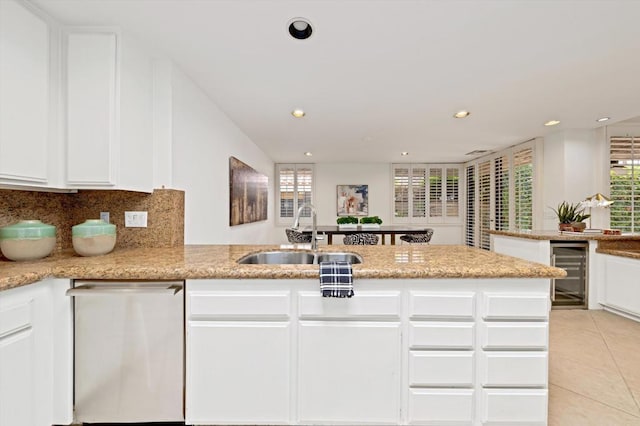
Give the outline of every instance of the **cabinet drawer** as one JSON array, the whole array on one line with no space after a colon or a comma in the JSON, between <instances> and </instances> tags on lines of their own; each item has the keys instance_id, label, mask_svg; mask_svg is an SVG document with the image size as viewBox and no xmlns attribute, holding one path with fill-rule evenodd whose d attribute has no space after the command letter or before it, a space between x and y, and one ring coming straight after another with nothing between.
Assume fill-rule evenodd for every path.
<instances>
[{"instance_id":1,"label":"cabinet drawer","mask_svg":"<svg viewBox=\"0 0 640 426\"><path fill-rule=\"evenodd\" d=\"M290 295L288 291L250 292L241 292L225 291L223 292L193 292L189 293L187 310L189 314L189 319L205 319L212 318L227 319L262 318L285 319L289 317L290 307Z\"/></svg>"},{"instance_id":2,"label":"cabinet drawer","mask_svg":"<svg viewBox=\"0 0 640 426\"><path fill-rule=\"evenodd\" d=\"M499 293L485 293L483 296L481 316L485 319L490 320L494 319L499 320L507 319L522 320L547 320L550 309L550 300L548 295L543 293L536 294L511 295Z\"/></svg>"},{"instance_id":3,"label":"cabinet drawer","mask_svg":"<svg viewBox=\"0 0 640 426\"><path fill-rule=\"evenodd\" d=\"M547 352L486 352L481 354L482 360L481 367L481 382L482 386L491 387L547 387L547 368L548 356Z\"/></svg>"},{"instance_id":4,"label":"cabinet drawer","mask_svg":"<svg viewBox=\"0 0 640 426\"><path fill-rule=\"evenodd\" d=\"M474 344L474 323L468 322L412 322L409 326L409 343L411 349L472 349Z\"/></svg>"},{"instance_id":5,"label":"cabinet drawer","mask_svg":"<svg viewBox=\"0 0 640 426\"><path fill-rule=\"evenodd\" d=\"M32 301L28 301L28 302L4 309L0 310L0 338L31 327L32 323Z\"/></svg>"},{"instance_id":6,"label":"cabinet drawer","mask_svg":"<svg viewBox=\"0 0 640 426\"><path fill-rule=\"evenodd\" d=\"M473 425L474 407L474 391L471 389L410 389L409 400L409 424L416 425L437 425L460 426Z\"/></svg>"},{"instance_id":7,"label":"cabinet drawer","mask_svg":"<svg viewBox=\"0 0 640 426\"><path fill-rule=\"evenodd\" d=\"M516 426L520 425L527 426L543 426L547 424L547 411L548 391L545 389L483 389L481 397L481 406L480 408L482 425L489 426Z\"/></svg>"},{"instance_id":8,"label":"cabinet drawer","mask_svg":"<svg viewBox=\"0 0 640 426\"><path fill-rule=\"evenodd\" d=\"M468 387L473 386L474 368L474 353L470 351L432 351L418 352L410 351L409 368L409 386L445 386Z\"/></svg>"},{"instance_id":9,"label":"cabinet drawer","mask_svg":"<svg viewBox=\"0 0 640 426\"><path fill-rule=\"evenodd\" d=\"M449 294L445 293L411 292L409 298L409 310L410 318L415 319L440 319L444 318L459 319L473 319L475 311L474 307L475 303L475 293L453 293Z\"/></svg>"},{"instance_id":10,"label":"cabinet drawer","mask_svg":"<svg viewBox=\"0 0 640 426\"><path fill-rule=\"evenodd\" d=\"M546 350L548 346L548 322L535 322L531 323L517 322L489 322L481 324L481 340L483 349L492 350L506 350L517 349L540 350Z\"/></svg>"},{"instance_id":11,"label":"cabinet drawer","mask_svg":"<svg viewBox=\"0 0 640 426\"><path fill-rule=\"evenodd\" d=\"M317 292L300 292L298 297L299 311L299 316L304 319L319 318L333 318L340 319L372 317L386 319L399 319L401 312L401 297L400 292L364 292L360 291L350 298L331 298L323 297Z\"/></svg>"}]
</instances>

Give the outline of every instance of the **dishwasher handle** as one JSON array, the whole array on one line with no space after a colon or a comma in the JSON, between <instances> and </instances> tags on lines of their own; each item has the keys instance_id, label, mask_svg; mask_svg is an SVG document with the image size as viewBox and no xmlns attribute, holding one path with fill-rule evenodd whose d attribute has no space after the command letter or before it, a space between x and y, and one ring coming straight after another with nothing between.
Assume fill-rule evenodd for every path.
<instances>
[{"instance_id":1,"label":"dishwasher handle","mask_svg":"<svg viewBox=\"0 0 640 426\"><path fill-rule=\"evenodd\" d=\"M66 291L66 296L83 296L106 295L115 295L119 294L124 295L153 294L157 294L175 295L183 289L183 284L180 282L167 282L163 283L140 284L136 283L107 283L103 284L87 283L71 288Z\"/></svg>"}]
</instances>

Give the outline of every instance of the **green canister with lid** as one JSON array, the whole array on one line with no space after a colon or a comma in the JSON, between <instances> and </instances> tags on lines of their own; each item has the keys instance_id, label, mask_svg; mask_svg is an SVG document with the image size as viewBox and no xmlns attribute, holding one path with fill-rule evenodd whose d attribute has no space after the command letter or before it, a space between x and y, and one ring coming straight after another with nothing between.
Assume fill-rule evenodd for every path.
<instances>
[{"instance_id":1,"label":"green canister with lid","mask_svg":"<svg viewBox=\"0 0 640 426\"><path fill-rule=\"evenodd\" d=\"M0 228L0 249L3 255L8 259L16 261L25 261L41 259L52 253L56 243L56 227L52 225L46 224L38 220L23 220L14 224Z\"/></svg>"},{"instance_id":2,"label":"green canister with lid","mask_svg":"<svg viewBox=\"0 0 640 426\"><path fill-rule=\"evenodd\" d=\"M116 241L116 225L108 223L100 219L90 219L81 224L76 225L72 227L72 242L74 250L81 256L94 256L106 254L110 252L114 249Z\"/></svg>"}]
</instances>

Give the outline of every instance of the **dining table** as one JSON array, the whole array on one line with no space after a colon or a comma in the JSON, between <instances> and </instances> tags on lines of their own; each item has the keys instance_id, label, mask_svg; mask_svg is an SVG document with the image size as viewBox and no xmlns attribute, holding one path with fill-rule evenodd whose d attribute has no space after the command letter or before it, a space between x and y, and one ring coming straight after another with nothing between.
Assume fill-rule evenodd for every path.
<instances>
[{"instance_id":1,"label":"dining table","mask_svg":"<svg viewBox=\"0 0 640 426\"><path fill-rule=\"evenodd\" d=\"M326 235L327 239L327 244L333 244L333 235L346 235L363 233L367 233L381 235L382 244L386 245L386 236L389 236L390 245L396 245L396 235L414 234L426 234L428 228L424 227L403 225L399 225L381 226L377 228L364 228L360 225L355 228L344 229L336 225L331 226L317 226L317 233ZM311 235L313 227L309 226L299 228L302 233Z\"/></svg>"}]
</instances>

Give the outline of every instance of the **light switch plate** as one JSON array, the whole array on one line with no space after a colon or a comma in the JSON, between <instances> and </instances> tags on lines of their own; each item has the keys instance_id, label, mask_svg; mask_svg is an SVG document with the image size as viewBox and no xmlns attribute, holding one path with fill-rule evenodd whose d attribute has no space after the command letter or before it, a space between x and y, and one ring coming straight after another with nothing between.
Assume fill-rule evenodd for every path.
<instances>
[{"instance_id":1,"label":"light switch plate","mask_svg":"<svg viewBox=\"0 0 640 426\"><path fill-rule=\"evenodd\" d=\"M125 227L140 227L147 228L147 211L125 211Z\"/></svg>"}]
</instances>

